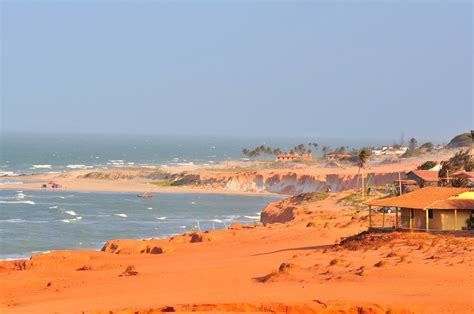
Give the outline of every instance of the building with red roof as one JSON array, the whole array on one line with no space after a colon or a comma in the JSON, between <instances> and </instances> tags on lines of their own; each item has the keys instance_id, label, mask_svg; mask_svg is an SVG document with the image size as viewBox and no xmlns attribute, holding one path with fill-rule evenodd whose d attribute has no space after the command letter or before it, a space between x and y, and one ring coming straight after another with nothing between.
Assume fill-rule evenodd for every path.
<instances>
[{"instance_id":1,"label":"building with red roof","mask_svg":"<svg viewBox=\"0 0 474 314\"><path fill-rule=\"evenodd\" d=\"M370 213L373 207L392 207L396 208L396 227L413 229L434 230L465 230L471 227L471 222L474 216L474 191L467 188L435 187L426 187L400 196L374 200L367 203ZM398 218L398 212L400 212L400 221ZM369 225L371 225L371 220L369 217Z\"/></svg>"}]
</instances>

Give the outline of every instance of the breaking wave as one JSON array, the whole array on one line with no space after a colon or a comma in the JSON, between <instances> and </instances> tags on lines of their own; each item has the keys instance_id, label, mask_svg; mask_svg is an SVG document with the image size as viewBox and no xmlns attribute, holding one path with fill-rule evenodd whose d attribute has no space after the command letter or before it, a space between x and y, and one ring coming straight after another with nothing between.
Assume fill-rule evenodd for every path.
<instances>
[{"instance_id":1,"label":"breaking wave","mask_svg":"<svg viewBox=\"0 0 474 314\"><path fill-rule=\"evenodd\" d=\"M24 200L26 201L15 200L17 201L0 201L1 204L26 204L35 205L36 203L32 201Z\"/></svg>"}]
</instances>

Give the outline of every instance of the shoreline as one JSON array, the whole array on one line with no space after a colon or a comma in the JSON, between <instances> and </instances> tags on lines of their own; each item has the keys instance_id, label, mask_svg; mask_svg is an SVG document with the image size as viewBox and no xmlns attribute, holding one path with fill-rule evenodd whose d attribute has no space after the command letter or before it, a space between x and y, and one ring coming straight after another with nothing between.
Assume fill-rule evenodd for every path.
<instances>
[{"instance_id":1,"label":"shoreline","mask_svg":"<svg viewBox=\"0 0 474 314\"><path fill-rule=\"evenodd\" d=\"M285 194L275 193L264 191L253 192L249 191L233 191L217 189L213 189L193 188L188 186L172 187L160 187L145 183L119 182L93 182L90 180L83 182L77 179L72 183L70 182L57 189L47 188L42 188L39 186L42 182L36 183L22 183L8 184L0 183L0 190L23 190L46 191L63 191L95 193L164 193L187 194L216 194L242 196L260 197L271 196L277 198L284 198L291 195Z\"/></svg>"}]
</instances>

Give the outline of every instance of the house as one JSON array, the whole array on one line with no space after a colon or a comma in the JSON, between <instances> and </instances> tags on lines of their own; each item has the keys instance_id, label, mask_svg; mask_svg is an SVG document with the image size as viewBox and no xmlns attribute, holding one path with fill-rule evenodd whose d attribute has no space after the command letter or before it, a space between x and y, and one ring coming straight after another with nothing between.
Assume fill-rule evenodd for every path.
<instances>
[{"instance_id":1,"label":"house","mask_svg":"<svg viewBox=\"0 0 474 314\"><path fill-rule=\"evenodd\" d=\"M429 231L432 230L464 230L470 228L472 220L474 216L474 191L467 188L435 187L427 187L399 196L375 200L367 203L369 206L369 228L372 228L372 207L396 207L395 215L396 227L410 230L417 229ZM400 211L400 220L398 216Z\"/></svg>"},{"instance_id":2,"label":"house","mask_svg":"<svg viewBox=\"0 0 474 314\"><path fill-rule=\"evenodd\" d=\"M282 154L278 154L276 157L275 161L294 161L300 159L305 159L307 160L312 158L312 155L309 153L300 154L294 153L284 153Z\"/></svg>"},{"instance_id":3,"label":"house","mask_svg":"<svg viewBox=\"0 0 474 314\"><path fill-rule=\"evenodd\" d=\"M328 153L326 156L327 160L329 161L336 160L340 160L349 159L354 156L344 153L338 153L332 152L334 153Z\"/></svg>"},{"instance_id":4,"label":"house","mask_svg":"<svg viewBox=\"0 0 474 314\"><path fill-rule=\"evenodd\" d=\"M438 186L439 182L438 172L437 171L427 170L414 170L409 172L408 172L406 176L408 180L414 180L419 183L417 184L421 187L432 186Z\"/></svg>"}]
</instances>

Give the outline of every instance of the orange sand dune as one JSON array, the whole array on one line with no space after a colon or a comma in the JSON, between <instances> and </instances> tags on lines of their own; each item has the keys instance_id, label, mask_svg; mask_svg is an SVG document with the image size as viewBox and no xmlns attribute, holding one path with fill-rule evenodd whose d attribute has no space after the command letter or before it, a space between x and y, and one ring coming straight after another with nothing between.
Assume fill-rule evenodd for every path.
<instances>
[{"instance_id":1,"label":"orange sand dune","mask_svg":"<svg viewBox=\"0 0 474 314\"><path fill-rule=\"evenodd\" d=\"M420 233L365 234L355 238L342 239L361 232L367 227L365 214L335 203L343 195L333 194L327 200L301 202L301 214L287 222L257 226L234 225L228 230L192 233L168 239L134 240L110 240L101 251L58 251L47 254L33 256L30 260L0 262L0 312L6 313L154 313L173 310L184 312L227 311L258 312L268 311L298 313L408 313L466 313L474 311L473 284L474 238L448 235L435 235Z\"/></svg>"}]
</instances>

